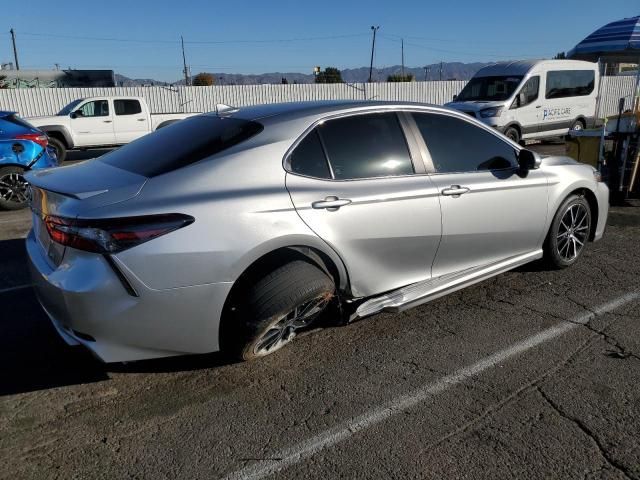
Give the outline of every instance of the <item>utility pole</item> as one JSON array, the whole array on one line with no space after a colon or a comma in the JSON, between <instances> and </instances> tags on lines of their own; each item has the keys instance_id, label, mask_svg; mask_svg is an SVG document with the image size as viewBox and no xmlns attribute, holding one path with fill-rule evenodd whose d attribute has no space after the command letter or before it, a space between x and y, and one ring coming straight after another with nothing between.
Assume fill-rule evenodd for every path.
<instances>
[{"instance_id":1,"label":"utility pole","mask_svg":"<svg viewBox=\"0 0 640 480\"><path fill-rule=\"evenodd\" d=\"M439 80L442 81L443 67L443 63L441 60L440 64L439 73Z\"/></svg>"},{"instance_id":2,"label":"utility pole","mask_svg":"<svg viewBox=\"0 0 640 480\"><path fill-rule=\"evenodd\" d=\"M368 82L371 83L372 81L372 74L374 55L375 45L376 33L380 26L371 26L371 29L373 33L373 34L371 56L369 78Z\"/></svg>"},{"instance_id":3,"label":"utility pole","mask_svg":"<svg viewBox=\"0 0 640 480\"><path fill-rule=\"evenodd\" d=\"M183 58L183 71L185 79L185 86L189 86L190 85L189 76L189 71L187 67L186 60L184 45L184 40L182 34L181 37L182 54Z\"/></svg>"},{"instance_id":4,"label":"utility pole","mask_svg":"<svg viewBox=\"0 0 640 480\"><path fill-rule=\"evenodd\" d=\"M404 47L403 38L401 38L401 63L402 81L406 80L405 79L404 58Z\"/></svg>"},{"instance_id":5,"label":"utility pole","mask_svg":"<svg viewBox=\"0 0 640 480\"><path fill-rule=\"evenodd\" d=\"M11 27L10 32L12 39L13 48L14 58L16 69L16 70L20 70L18 59L16 44L15 37L15 33L13 27L12 29Z\"/></svg>"},{"instance_id":6,"label":"utility pole","mask_svg":"<svg viewBox=\"0 0 640 480\"><path fill-rule=\"evenodd\" d=\"M425 81L429 80L428 79L429 71L430 71L430 67L426 66L422 67L424 68L425 74Z\"/></svg>"}]
</instances>

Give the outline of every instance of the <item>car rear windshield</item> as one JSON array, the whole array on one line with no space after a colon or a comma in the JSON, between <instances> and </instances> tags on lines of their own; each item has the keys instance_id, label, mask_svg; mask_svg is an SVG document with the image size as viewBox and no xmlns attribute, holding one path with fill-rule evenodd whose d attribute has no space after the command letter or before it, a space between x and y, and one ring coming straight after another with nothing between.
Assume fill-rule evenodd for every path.
<instances>
[{"instance_id":1,"label":"car rear windshield","mask_svg":"<svg viewBox=\"0 0 640 480\"><path fill-rule=\"evenodd\" d=\"M27 129L34 130L35 130L35 127L28 122L22 119L13 113L12 115L7 116L2 118L4 120L13 124Z\"/></svg>"},{"instance_id":2,"label":"car rear windshield","mask_svg":"<svg viewBox=\"0 0 640 480\"><path fill-rule=\"evenodd\" d=\"M104 163L147 177L152 177L175 170L194 163L231 147L259 133L264 128L259 123L245 120L204 115L185 119L151 133L100 158Z\"/></svg>"}]
</instances>

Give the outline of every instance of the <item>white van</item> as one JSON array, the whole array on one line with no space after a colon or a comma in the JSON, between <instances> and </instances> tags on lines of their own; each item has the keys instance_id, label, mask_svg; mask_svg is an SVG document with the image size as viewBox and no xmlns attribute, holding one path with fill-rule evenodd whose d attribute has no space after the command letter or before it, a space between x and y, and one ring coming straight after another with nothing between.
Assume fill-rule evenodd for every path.
<instances>
[{"instance_id":1,"label":"white van","mask_svg":"<svg viewBox=\"0 0 640 480\"><path fill-rule=\"evenodd\" d=\"M526 139L560 136L567 134L569 129L579 130L592 125L594 121L599 77L598 64L583 61L567 60L540 60L497 63L480 69L448 106L457 110L465 112L494 127L516 142Z\"/></svg>"}]
</instances>

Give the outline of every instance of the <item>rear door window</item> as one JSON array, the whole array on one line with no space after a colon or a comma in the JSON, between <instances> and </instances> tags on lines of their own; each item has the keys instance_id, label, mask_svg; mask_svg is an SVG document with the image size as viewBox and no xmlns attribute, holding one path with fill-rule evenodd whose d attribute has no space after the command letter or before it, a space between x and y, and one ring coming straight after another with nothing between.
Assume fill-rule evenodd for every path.
<instances>
[{"instance_id":1,"label":"rear door window","mask_svg":"<svg viewBox=\"0 0 640 480\"><path fill-rule=\"evenodd\" d=\"M396 113L374 113L372 114L356 115L327 121L317 127L319 133L324 145L334 178L340 180L408 175L414 173L413 167L407 144Z\"/></svg>"},{"instance_id":2,"label":"rear door window","mask_svg":"<svg viewBox=\"0 0 640 480\"><path fill-rule=\"evenodd\" d=\"M141 113L142 111L140 103L138 100L130 99L118 99L114 101L114 108L116 116L131 115Z\"/></svg>"},{"instance_id":3,"label":"rear door window","mask_svg":"<svg viewBox=\"0 0 640 480\"><path fill-rule=\"evenodd\" d=\"M470 122L449 115L413 113L413 116L430 154L437 173L450 173L505 169L517 167L517 158L516 149L511 145L497 136Z\"/></svg>"},{"instance_id":4,"label":"rear door window","mask_svg":"<svg viewBox=\"0 0 640 480\"><path fill-rule=\"evenodd\" d=\"M315 128L301 141L291 154L289 160L291 172L298 174L311 177L329 179L331 178L331 173L323 149L318 132Z\"/></svg>"},{"instance_id":5,"label":"rear door window","mask_svg":"<svg viewBox=\"0 0 640 480\"><path fill-rule=\"evenodd\" d=\"M211 115L200 115L185 119L160 129L99 158L98 160L122 169L148 177L152 177L190 165L242 142L262 131L262 125L256 122L231 118L221 118Z\"/></svg>"}]
</instances>

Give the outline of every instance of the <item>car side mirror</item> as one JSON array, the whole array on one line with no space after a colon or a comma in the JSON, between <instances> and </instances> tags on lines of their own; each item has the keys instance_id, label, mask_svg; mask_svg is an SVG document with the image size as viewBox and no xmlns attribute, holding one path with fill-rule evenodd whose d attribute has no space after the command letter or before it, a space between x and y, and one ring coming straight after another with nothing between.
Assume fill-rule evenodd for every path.
<instances>
[{"instance_id":1,"label":"car side mirror","mask_svg":"<svg viewBox=\"0 0 640 480\"><path fill-rule=\"evenodd\" d=\"M72 119L78 118L76 117L78 116L76 112L74 111L75 112L71 112L69 116L70 116L71 120Z\"/></svg>"},{"instance_id":2,"label":"car side mirror","mask_svg":"<svg viewBox=\"0 0 640 480\"><path fill-rule=\"evenodd\" d=\"M522 149L519 153L518 158L518 163L521 170L525 171L537 169L540 167L542 159L538 153L526 149Z\"/></svg>"},{"instance_id":3,"label":"car side mirror","mask_svg":"<svg viewBox=\"0 0 640 480\"><path fill-rule=\"evenodd\" d=\"M526 104L527 98L525 93L519 93L518 98L518 107L523 106Z\"/></svg>"},{"instance_id":4,"label":"car side mirror","mask_svg":"<svg viewBox=\"0 0 640 480\"><path fill-rule=\"evenodd\" d=\"M457 101L458 97L458 95L453 95L453 98L452 99L454 102Z\"/></svg>"}]
</instances>

